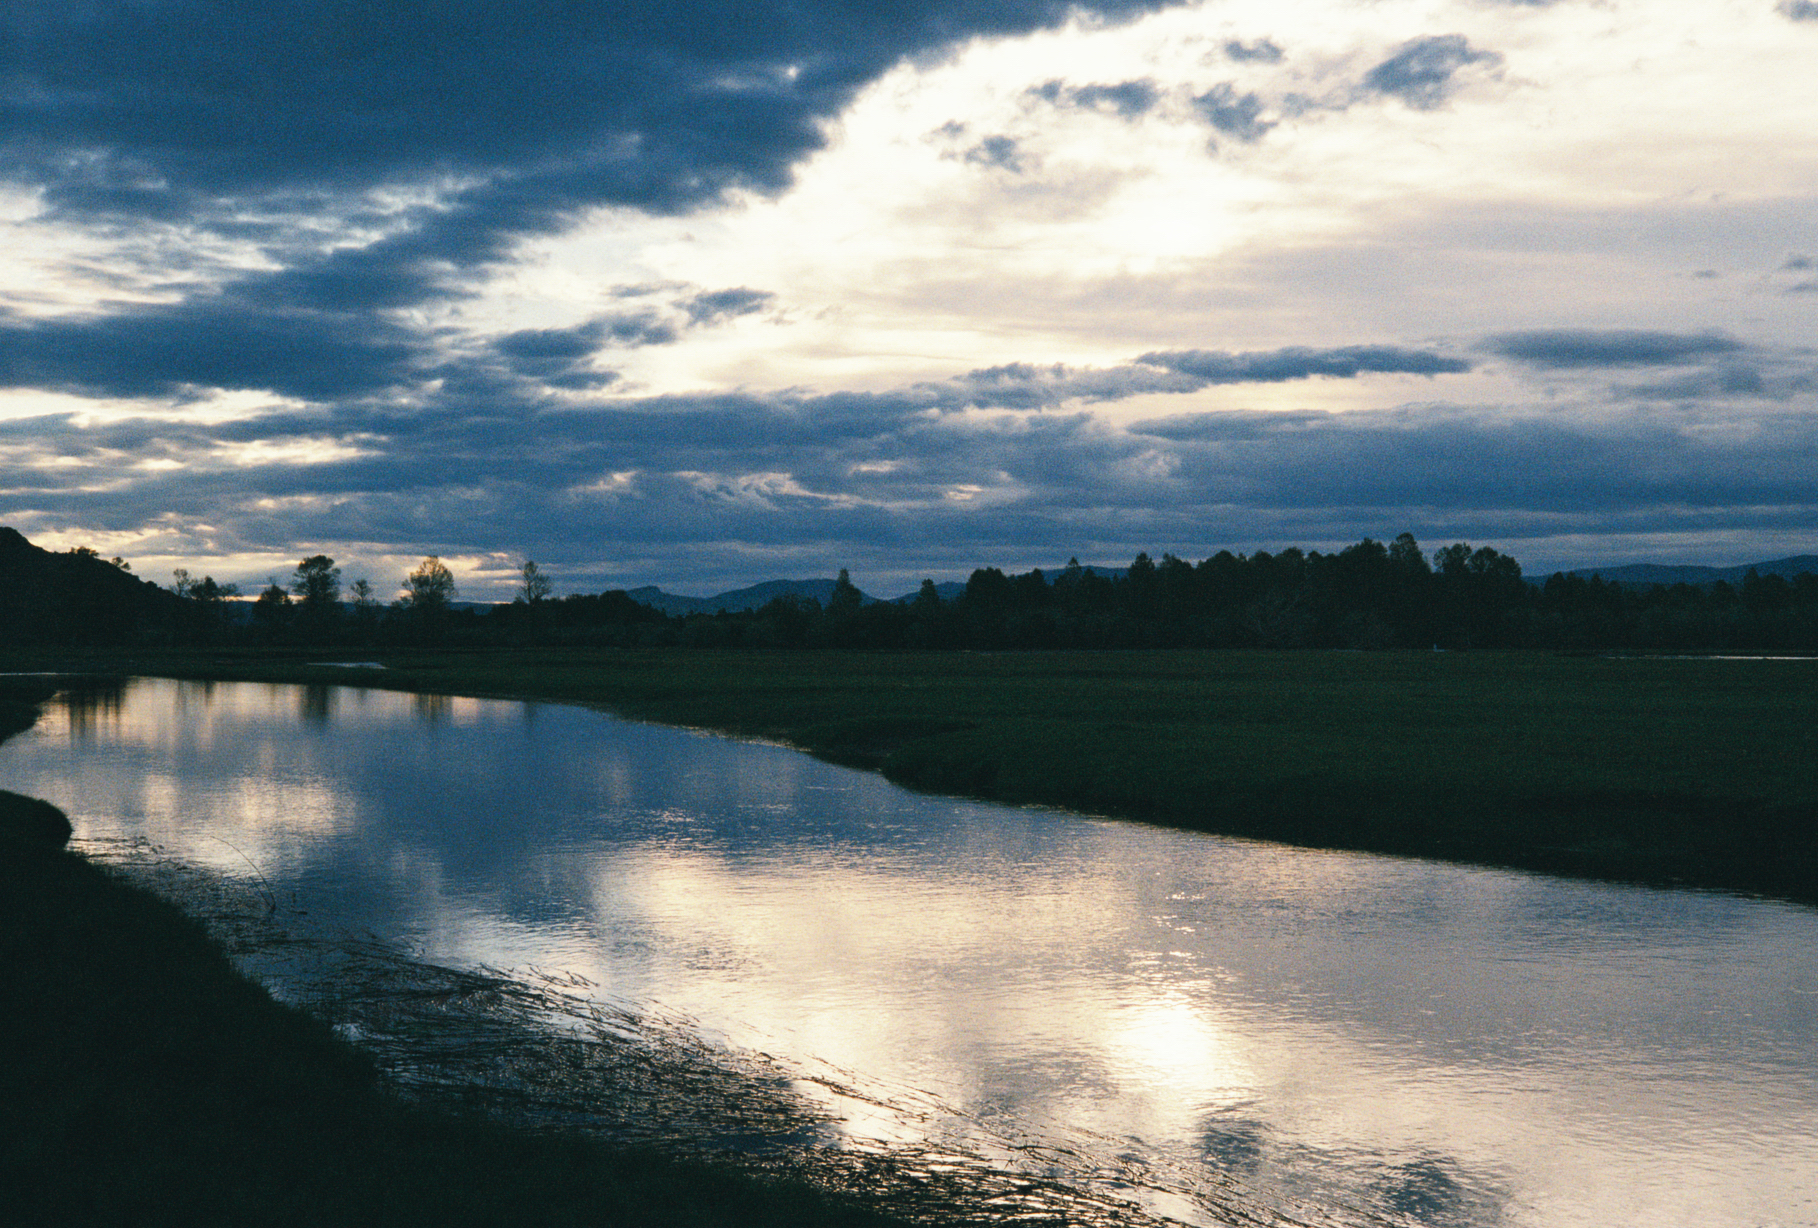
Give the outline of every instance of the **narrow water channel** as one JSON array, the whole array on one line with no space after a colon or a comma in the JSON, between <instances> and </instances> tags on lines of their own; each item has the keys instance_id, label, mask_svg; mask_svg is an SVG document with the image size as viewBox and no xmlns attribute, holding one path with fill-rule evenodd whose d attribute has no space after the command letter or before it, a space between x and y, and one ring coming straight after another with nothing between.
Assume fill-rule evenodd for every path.
<instances>
[{"instance_id":1,"label":"narrow water channel","mask_svg":"<svg viewBox=\"0 0 1818 1228\"><path fill-rule=\"evenodd\" d=\"M661 1020L710 1052L759 1061L821 1124L801 1146L877 1157L937 1151L1018 1170L1183 1223L1766 1227L1818 1224L1818 910L1730 895L1593 884L1393 858L1311 851L922 795L781 748L620 721L582 708L405 695L360 689L144 681L67 693L34 729L0 745L0 785L62 805L90 847L134 840L269 892L289 924L396 945L437 964L557 977L616 1018Z\"/></svg>"}]
</instances>

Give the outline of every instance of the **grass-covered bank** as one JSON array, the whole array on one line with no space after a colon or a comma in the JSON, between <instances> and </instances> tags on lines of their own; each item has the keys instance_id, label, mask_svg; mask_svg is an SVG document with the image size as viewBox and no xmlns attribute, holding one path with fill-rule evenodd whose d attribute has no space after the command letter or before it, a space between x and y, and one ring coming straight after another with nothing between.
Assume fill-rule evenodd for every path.
<instances>
[{"instance_id":1,"label":"grass-covered bank","mask_svg":"<svg viewBox=\"0 0 1818 1228\"><path fill-rule=\"evenodd\" d=\"M784 740L832 760L878 769L895 781L930 791L1053 805L1203 830L1313 845L1422 855L1607 878L1734 888L1818 902L1818 661L1626 659L1529 653L1054 652L1017 654L634 650L397 654L383 672L320 668L301 655L170 655L90 662L126 672L363 685L597 704L632 717Z\"/></svg>"},{"instance_id":2,"label":"grass-covered bank","mask_svg":"<svg viewBox=\"0 0 1818 1228\"><path fill-rule=\"evenodd\" d=\"M0 965L8 988L0 1000L0 1216L7 1223L81 1226L214 1225L430 1226L535 1223L619 1226L881 1225L886 1222L812 1190L607 1147L582 1138L535 1133L407 1106L387 1090L363 1055L314 1019L279 1004L238 974L197 925L170 905L111 876L61 847L69 829L58 810L41 801L0 791Z\"/></svg>"}]
</instances>

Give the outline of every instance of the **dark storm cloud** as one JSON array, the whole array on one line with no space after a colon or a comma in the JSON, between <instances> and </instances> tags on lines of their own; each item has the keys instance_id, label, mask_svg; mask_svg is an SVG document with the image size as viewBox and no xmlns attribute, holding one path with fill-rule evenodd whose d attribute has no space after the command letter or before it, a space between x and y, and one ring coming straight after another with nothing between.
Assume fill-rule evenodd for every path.
<instances>
[{"instance_id":1,"label":"dark storm cloud","mask_svg":"<svg viewBox=\"0 0 1818 1228\"><path fill-rule=\"evenodd\" d=\"M197 388L260 389L311 399L363 394L416 379L426 354L422 337L379 320L305 310L269 309L228 299L170 306L137 307L107 317L0 323L0 385L122 397L174 394Z\"/></svg>"},{"instance_id":2,"label":"dark storm cloud","mask_svg":"<svg viewBox=\"0 0 1818 1228\"><path fill-rule=\"evenodd\" d=\"M524 330L504 335L493 342L492 347L520 370L533 370L540 364L571 361L589 356L606 346L635 347L672 344L681 337L682 326L651 309L641 311L609 313L577 326L564 329Z\"/></svg>"},{"instance_id":3,"label":"dark storm cloud","mask_svg":"<svg viewBox=\"0 0 1818 1228\"><path fill-rule=\"evenodd\" d=\"M1694 372L1661 382L1635 385L1617 390L1622 394L1640 399L1691 401L1707 401L1724 398L1784 398L1798 389L1778 385L1755 366L1737 363L1724 363L1707 370Z\"/></svg>"},{"instance_id":4,"label":"dark storm cloud","mask_svg":"<svg viewBox=\"0 0 1818 1228\"><path fill-rule=\"evenodd\" d=\"M1256 142L1276 124L1261 118L1264 103L1258 94L1251 92L1239 94L1233 84L1227 82L1215 85L1211 90L1192 99L1193 108L1217 130L1245 142Z\"/></svg>"},{"instance_id":5,"label":"dark storm cloud","mask_svg":"<svg viewBox=\"0 0 1818 1228\"><path fill-rule=\"evenodd\" d=\"M634 347L671 344L679 339L680 329L672 322L661 318L653 311L618 313L602 317L594 323L602 339L621 346Z\"/></svg>"},{"instance_id":6,"label":"dark storm cloud","mask_svg":"<svg viewBox=\"0 0 1818 1228\"><path fill-rule=\"evenodd\" d=\"M1364 88L1375 93L1395 96L1413 109L1432 110L1444 104L1455 90L1454 76L1462 69L1473 64L1499 65L1502 57L1496 53L1472 48L1462 34L1417 37L1401 45L1391 56L1375 66L1363 78Z\"/></svg>"},{"instance_id":7,"label":"dark storm cloud","mask_svg":"<svg viewBox=\"0 0 1818 1228\"><path fill-rule=\"evenodd\" d=\"M554 388L586 390L604 387L618 380L616 373L596 370L587 361L610 340L631 344L665 344L680 336L675 326L657 320L653 313L630 316L620 315L599 319L568 329L519 330L492 341L491 348L513 374ZM454 375L454 388L478 395L485 388L485 374L457 369L444 373L444 390L449 389L448 377Z\"/></svg>"},{"instance_id":8,"label":"dark storm cloud","mask_svg":"<svg viewBox=\"0 0 1818 1228\"><path fill-rule=\"evenodd\" d=\"M681 304L691 323L696 325L717 323L763 310L775 299L773 293L742 287L704 292L695 295Z\"/></svg>"},{"instance_id":9,"label":"dark storm cloud","mask_svg":"<svg viewBox=\"0 0 1818 1228\"><path fill-rule=\"evenodd\" d=\"M876 460L936 482L966 481L976 467L978 438L1016 439L1020 448L1090 436L1098 428L1081 412L1009 419L988 428L967 425L964 410L1051 410L1065 401L1109 401L1142 394L1188 392L1211 385L1390 372L1434 373L1465 368L1444 355L1384 347L1221 354L1193 351L1145 355L1138 363L1100 369L1012 363L884 392L686 394L574 406L478 375L443 379L429 404L412 408L385 401L358 401L276 412L209 425L143 419L79 429L68 419L38 421L21 437L68 456L198 454L220 446L338 441L366 455L319 465L289 467L259 487L267 495L487 484L503 475L557 488L605 468L807 472L844 483L852 466ZM603 334L597 323L574 329L520 331L500 340L493 349L520 371L570 372L593 353ZM1095 453L1079 479L1107 458Z\"/></svg>"},{"instance_id":10,"label":"dark storm cloud","mask_svg":"<svg viewBox=\"0 0 1818 1228\"><path fill-rule=\"evenodd\" d=\"M1323 349L1300 347L1248 352L1181 351L1147 353L1130 364L1101 368L1072 367L1062 364L1011 363L972 371L953 379L918 384L877 402L901 404L905 412L954 412L972 408L1025 410L1052 408L1069 401L1108 402L1145 394L1193 392L1214 385L1282 382L1317 377L1348 378L1387 373L1430 375L1470 371L1470 361L1429 351L1386 346L1354 346Z\"/></svg>"},{"instance_id":11,"label":"dark storm cloud","mask_svg":"<svg viewBox=\"0 0 1818 1228\"><path fill-rule=\"evenodd\" d=\"M1030 89L1027 93L1057 106L1088 110L1107 111L1128 119L1135 118L1153 109L1162 98L1161 90L1151 79L1134 79L1112 84L1093 84L1074 86L1056 79Z\"/></svg>"},{"instance_id":12,"label":"dark storm cloud","mask_svg":"<svg viewBox=\"0 0 1818 1228\"><path fill-rule=\"evenodd\" d=\"M281 275L232 285L216 296L183 303L128 307L109 315L29 321L0 319L0 387L25 387L119 397L180 394L203 389L258 389L311 400L367 395L384 388L411 386L432 378L468 383L485 380L483 368L451 366L435 357L433 336L364 312L328 310L310 300L370 301L370 294L298 294L299 303L288 303L271 286ZM608 313L575 328L518 331L494 340L490 347L512 373L565 389L599 388L618 379L615 374L590 369L580 362L602 348L673 344L688 327L710 327L763 308L773 297L767 292L741 287L694 293L666 304Z\"/></svg>"},{"instance_id":13,"label":"dark storm cloud","mask_svg":"<svg viewBox=\"0 0 1818 1228\"><path fill-rule=\"evenodd\" d=\"M277 297L234 285L218 296L183 303L128 307L110 315L25 321L0 319L0 387L33 388L114 397L181 395L207 389L254 389L311 400L366 396L385 388L416 388L431 378L459 387L504 391L487 382L487 368L448 362L437 355L434 337L372 314L282 304ZM591 389L617 381L616 374L590 369L582 361L601 349L671 344L688 328L711 327L763 308L773 297L767 292L742 287L692 293L666 304L607 313L574 328L517 331L495 339L489 347L509 372L558 388Z\"/></svg>"},{"instance_id":14,"label":"dark storm cloud","mask_svg":"<svg viewBox=\"0 0 1818 1228\"><path fill-rule=\"evenodd\" d=\"M1561 329L1504 333L1489 338L1484 345L1488 351L1525 364L1550 369L1608 368L1697 363L1743 350L1741 342L1715 333L1685 334L1638 330L1595 330Z\"/></svg>"},{"instance_id":15,"label":"dark storm cloud","mask_svg":"<svg viewBox=\"0 0 1818 1228\"><path fill-rule=\"evenodd\" d=\"M1796 22L1811 21L1818 21L1818 0L1784 0L1777 6L1777 10L1789 19Z\"/></svg>"},{"instance_id":16,"label":"dark storm cloud","mask_svg":"<svg viewBox=\"0 0 1818 1228\"><path fill-rule=\"evenodd\" d=\"M508 358L523 361L572 360L590 355L600 348L603 330L597 322L566 329L523 330L505 335L493 343L495 349Z\"/></svg>"},{"instance_id":17,"label":"dark storm cloud","mask_svg":"<svg viewBox=\"0 0 1818 1228\"><path fill-rule=\"evenodd\" d=\"M1048 0L796 4L777 0L500 5L487 0L456 0L434 5L373 5L363 0L278 0L237 8L203 0L149 0L129 6L24 1L7 7L0 79L0 163L11 177L40 188L50 210L69 218L159 219L225 227L244 225L250 211L339 217L378 187L446 183L438 209L392 219L398 233L371 246L318 257L246 289L293 306L355 309L415 302L448 291L461 273L499 258L515 237L553 232L597 204L673 213L711 202L733 186L773 192L788 184L795 162L823 145L822 127L859 89L898 62L978 35L1006 35L1056 25L1080 8L1118 19L1154 9L1170 0L1103 0L1082 6Z\"/></svg>"},{"instance_id":18,"label":"dark storm cloud","mask_svg":"<svg viewBox=\"0 0 1818 1228\"><path fill-rule=\"evenodd\" d=\"M1173 370L1211 384L1288 381L1315 377L1351 378L1367 373L1407 373L1423 375L1469 372L1470 361L1429 351L1387 346L1352 346L1329 349L1289 347L1273 351L1235 353L1212 351L1155 352L1141 356L1137 362Z\"/></svg>"},{"instance_id":19,"label":"dark storm cloud","mask_svg":"<svg viewBox=\"0 0 1818 1228\"><path fill-rule=\"evenodd\" d=\"M1275 507L1416 506L1545 514L1669 507L1818 506L1818 471L1808 467L1818 445L1818 429L1800 414L1755 418L1758 434L1746 444L1713 440L1688 425L1640 418L1593 426L1541 417L1500 418L1433 410L1331 415L1206 415L1133 425L1132 435L1155 434L1182 449L1181 482L1220 485L1245 501Z\"/></svg>"}]
</instances>

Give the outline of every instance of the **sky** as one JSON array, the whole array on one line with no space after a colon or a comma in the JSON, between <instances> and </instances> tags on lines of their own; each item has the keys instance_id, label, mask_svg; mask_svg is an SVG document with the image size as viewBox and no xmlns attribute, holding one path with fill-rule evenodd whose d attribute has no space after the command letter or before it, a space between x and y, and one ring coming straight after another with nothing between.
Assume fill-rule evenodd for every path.
<instances>
[{"instance_id":1,"label":"sky","mask_svg":"<svg viewBox=\"0 0 1818 1228\"><path fill-rule=\"evenodd\" d=\"M523 0L264 0L9 0L0 19L0 521L52 550L87 544L166 584L174 567L256 587L322 552L385 595L428 553L448 561L466 599L507 599L528 557L566 594L651 584L692 595L846 569L865 591L888 596L973 570L1344 545L1411 531L1429 550L1460 539L1513 554L1528 572L1645 561L1729 565L1818 551L1818 0L917 0Z\"/></svg>"}]
</instances>

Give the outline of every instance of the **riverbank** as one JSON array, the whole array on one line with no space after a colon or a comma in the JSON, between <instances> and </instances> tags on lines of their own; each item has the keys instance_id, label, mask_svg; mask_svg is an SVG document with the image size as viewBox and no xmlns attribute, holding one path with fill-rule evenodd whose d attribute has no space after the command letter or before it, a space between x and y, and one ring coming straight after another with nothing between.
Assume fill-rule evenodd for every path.
<instances>
[{"instance_id":1,"label":"riverbank","mask_svg":"<svg viewBox=\"0 0 1818 1228\"><path fill-rule=\"evenodd\" d=\"M338 684L597 705L629 717L776 740L924 791L1051 806L1212 832L1315 846L1430 857L1606 879L1741 890L1818 903L1818 670L1818 660L1621 659L1536 653L1133 652L975 653L567 650L388 654L381 670L323 666L302 654L177 654L36 658L15 668L65 666L202 679Z\"/></svg>"},{"instance_id":2,"label":"riverbank","mask_svg":"<svg viewBox=\"0 0 1818 1228\"><path fill-rule=\"evenodd\" d=\"M725 1228L767 1225L886 1228L891 1222L800 1184L765 1181L644 1151L609 1147L577 1135L508 1128L479 1115L435 1111L407 1104L388 1088L367 1056L311 1016L281 1005L237 972L200 926L172 905L105 872L64 848L68 822L50 804L0 790L0 961L10 989L0 1006L0 1188L7 1189L7 1222L72 1225L156 1225L489 1226L520 1222Z\"/></svg>"}]
</instances>

